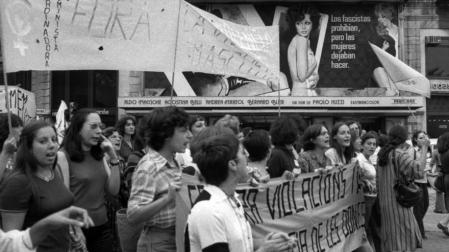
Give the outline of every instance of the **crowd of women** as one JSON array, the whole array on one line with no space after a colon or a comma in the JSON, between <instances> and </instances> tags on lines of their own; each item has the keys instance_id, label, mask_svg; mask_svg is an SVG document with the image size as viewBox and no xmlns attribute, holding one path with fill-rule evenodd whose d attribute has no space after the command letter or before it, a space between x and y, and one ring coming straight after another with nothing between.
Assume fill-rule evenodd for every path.
<instances>
[{"instance_id":1,"label":"crowd of women","mask_svg":"<svg viewBox=\"0 0 449 252\"><path fill-rule=\"evenodd\" d=\"M435 153L429 153L429 139L424 131L416 131L408 144L408 131L402 126L393 126L386 135L364 131L358 121L336 122L330 130L323 124L308 125L299 117L282 116L273 122L269 130L242 128L236 116L226 115L208 127L205 117L190 115L176 107L156 108L137 122L133 116L124 115L114 127L104 127L99 114L92 109L80 109L73 114L63 140L60 144L54 126L46 121L32 121L25 125L17 116L11 115L11 132L6 114L0 114L0 206L2 230L26 229L45 217L73 205L87 210L94 224L88 229L82 229L87 251L176 251L175 234L175 196L182 183L180 178L182 173L195 176L209 184L220 186L233 174L241 174L240 167L243 162L248 177L243 182L257 187L273 178L295 179L303 173L325 173L356 162L364 185L365 205L365 227L366 235L363 245L356 251L413 251L422 245L422 239L426 238L423 222L429 203L426 175L441 173L442 188L437 195L443 207L449 210L449 133L440 136ZM233 136L243 148L229 162L229 172L205 167L214 156L207 154L210 138L228 147L224 138L216 140L217 136ZM70 251L73 233L68 226L58 226L38 246L37 251ZM418 204L410 208L401 206L396 200L393 186L398 179L415 182L424 191ZM293 243L282 234L273 234L264 240L245 245L245 250L276 251L292 249ZM220 247L201 247L202 251L241 251L220 243ZM449 215L439 222L438 227L449 237ZM210 150L225 156L224 150ZM186 248L196 252L195 245ZM210 236L218 230L210 230ZM236 198L236 206L241 207Z\"/></svg>"}]
</instances>

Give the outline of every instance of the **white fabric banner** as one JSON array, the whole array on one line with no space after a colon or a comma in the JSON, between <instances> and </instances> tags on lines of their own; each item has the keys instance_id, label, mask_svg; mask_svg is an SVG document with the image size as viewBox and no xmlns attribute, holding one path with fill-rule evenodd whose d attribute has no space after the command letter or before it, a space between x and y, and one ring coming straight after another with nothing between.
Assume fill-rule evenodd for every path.
<instances>
[{"instance_id":1,"label":"white fabric banner","mask_svg":"<svg viewBox=\"0 0 449 252\"><path fill-rule=\"evenodd\" d=\"M4 50L4 59L5 71L10 72L24 70L57 70L90 69L132 70L173 71L173 64L176 40L177 22L180 0L137 0L131 1L99 0L8 0L0 2L0 6L2 21L2 35Z\"/></svg>"},{"instance_id":2,"label":"white fabric banner","mask_svg":"<svg viewBox=\"0 0 449 252\"><path fill-rule=\"evenodd\" d=\"M4 50L4 63L6 72L26 70L52 70L97 69L174 72L190 71L239 76L259 80L277 79L279 71L279 36L277 27L254 27L239 25L221 19L180 0L140 0L128 1L106 0L53 0L14 0L1 2L2 34Z\"/></svg>"},{"instance_id":3,"label":"white fabric banner","mask_svg":"<svg viewBox=\"0 0 449 252\"><path fill-rule=\"evenodd\" d=\"M258 80L279 79L279 33L278 26L264 26L258 27L241 25L221 19L214 15L197 8L184 1L181 4L181 17L177 57L176 68L183 71L187 70L195 72L203 72L219 74L240 76Z\"/></svg>"},{"instance_id":4,"label":"white fabric banner","mask_svg":"<svg viewBox=\"0 0 449 252\"><path fill-rule=\"evenodd\" d=\"M301 175L294 181L288 181L281 179L272 179L267 186L256 188L243 185L237 188L245 211L245 216L252 226L253 238L258 239L265 237L269 232L284 232L297 239L297 247L292 251L353 251L361 245L364 233L364 221L365 205L362 189L363 183L359 181L358 166L354 163L340 168L336 168L325 174L312 173ZM189 211L204 185L195 184L185 176L184 184L177 199L177 238L178 252L183 252L183 232Z\"/></svg>"}]
</instances>

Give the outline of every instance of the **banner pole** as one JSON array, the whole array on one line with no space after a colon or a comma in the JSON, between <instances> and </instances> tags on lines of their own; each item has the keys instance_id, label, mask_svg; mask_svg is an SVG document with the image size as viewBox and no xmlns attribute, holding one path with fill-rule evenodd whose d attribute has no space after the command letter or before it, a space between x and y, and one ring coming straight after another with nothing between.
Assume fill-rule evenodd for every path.
<instances>
[{"instance_id":1,"label":"banner pole","mask_svg":"<svg viewBox=\"0 0 449 252\"><path fill-rule=\"evenodd\" d=\"M180 16L181 6L182 0L178 0L178 14L177 27L176 34L174 58L172 76L172 82L170 96L170 106L173 106L173 97L175 81L176 62L177 56L178 42L179 32L180 20Z\"/></svg>"},{"instance_id":2,"label":"banner pole","mask_svg":"<svg viewBox=\"0 0 449 252\"><path fill-rule=\"evenodd\" d=\"M5 45L5 41L6 39L3 32L2 18L2 14L0 12L0 29L1 43L2 59L4 84L5 94L5 106L7 111L8 125L9 131L11 135L12 130L11 113L9 103L8 81L7 78L5 59L5 51L6 53Z\"/></svg>"}]
</instances>

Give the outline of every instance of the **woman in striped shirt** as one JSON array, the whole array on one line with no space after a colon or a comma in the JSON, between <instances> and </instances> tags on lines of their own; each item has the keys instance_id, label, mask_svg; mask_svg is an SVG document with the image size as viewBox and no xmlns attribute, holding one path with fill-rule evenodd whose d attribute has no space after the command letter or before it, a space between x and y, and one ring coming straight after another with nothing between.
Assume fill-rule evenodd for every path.
<instances>
[{"instance_id":1,"label":"woman in striped shirt","mask_svg":"<svg viewBox=\"0 0 449 252\"><path fill-rule=\"evenodd\" d=\"M411 181L415 179L423 177L424 170L426 159L425 160L427 148L421 148L422 154L418 160L414 160L408 153L404 146L408 146L406 143L408 132L403 126L396 125L392 127L389 133L389 142L380 151L378 155L377 185L381 219L381 230L380 234L382 251L415 251L417 247L421 247L422 239L417 222L414 216L412 208L406 208L400 205L396 200L395 192L393 188L397 179L397 173L404 180ZM427 141L424 145L428 145Z\"/></svg>"}]
</instances>

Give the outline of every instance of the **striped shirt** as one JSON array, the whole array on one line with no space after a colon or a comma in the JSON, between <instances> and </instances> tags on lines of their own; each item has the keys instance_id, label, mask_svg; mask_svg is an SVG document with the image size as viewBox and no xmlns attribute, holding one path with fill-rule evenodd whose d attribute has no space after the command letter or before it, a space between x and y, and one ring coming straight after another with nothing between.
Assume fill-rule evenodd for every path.
<instances>
[{"instance_id":1,"label":"striped shirt","mask_svg":"<svg viewBox=\"0 0 449 252\"><path fill-rule=\"evenodd\" d=\"M156 151L152 149L149 149L147 154L140 160L132 178L132 187L129 201L128 202L128 213L132 213L143 207L164 196L168 192L169 186L173 179L181 176L181 169L176 162L174 166L170 165L168 161ZM160 211L145 222L144 227L170 228L175 227L176 217L175 204L175 200L163 207Z\"/></svg>"},{"instance_id":2,"label":"striped shirt","mask_svg":"<svg viewBox=\"0 0 449 252\"><path fill-rule=\"evenodd\" d=\"M379 166L377 170L377 185L381 219L381 230L380 234L382 251L414 251L417 247L421 247L422 239L416 219L413 213L413 208L403 208L397 201L393 187L396 180L396 173L391 160L393 151L395 151L395 161L400 174L408 180L412 180L423 176L423 171L420 167L419 162L415 160L405 151L398 148L389 152L388 162L386 166Z\"/></svg>"}]
</instances>

